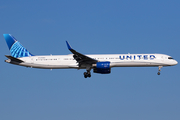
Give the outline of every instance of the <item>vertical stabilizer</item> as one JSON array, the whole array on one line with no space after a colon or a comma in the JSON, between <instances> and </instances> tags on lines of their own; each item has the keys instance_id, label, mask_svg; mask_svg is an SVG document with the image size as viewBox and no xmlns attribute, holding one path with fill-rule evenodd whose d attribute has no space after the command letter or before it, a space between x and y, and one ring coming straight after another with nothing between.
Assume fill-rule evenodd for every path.
<instances>
[{"instance_id":1,"label":"vertical stabilizer","mask_svg":"<svg viewBox=\"0 0 180 120\"><path fill-rule=\"evenodd\" d=\"M4 37L9 48L11 55L12 56L16 58L24 57L35 56L33 55L25 48L10 34L3 34Z\"/></svg>"}]
</instances>

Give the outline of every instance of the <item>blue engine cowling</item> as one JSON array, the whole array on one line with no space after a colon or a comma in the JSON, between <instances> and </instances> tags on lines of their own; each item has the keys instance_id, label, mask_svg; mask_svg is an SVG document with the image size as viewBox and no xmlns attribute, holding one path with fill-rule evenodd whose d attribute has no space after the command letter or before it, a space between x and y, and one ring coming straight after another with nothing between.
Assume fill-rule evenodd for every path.
<instances>
[{"instance_id":1,"label":"blue engine cowling","mask_svg":"<svg viewBox=\"0 0 180 120\"><path fill-rule=\"evenodd\" d=\"M96 66L93 71L95 73L107 74L111 73L110 62L98 62L97 61Z\"/></svg>"}]
</instances>

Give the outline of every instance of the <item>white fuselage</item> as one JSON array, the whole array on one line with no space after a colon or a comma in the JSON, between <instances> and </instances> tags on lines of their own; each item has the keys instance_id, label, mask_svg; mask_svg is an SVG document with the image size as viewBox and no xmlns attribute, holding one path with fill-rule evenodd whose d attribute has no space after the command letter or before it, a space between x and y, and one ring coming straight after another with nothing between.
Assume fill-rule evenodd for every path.
<instances>
[{"instance_id":1,"label":"white fuselage","mask_svg":"<svg viewBox=\"0 0 180 120\"><path fill-rule=\"evenodd\" d=\"M169 56L164 54L103 54L98 55L98 54L96 55L85 55L87 56L94 59L98 60L99 62L108 61L110 62L110 67L141 67L160 66L172 66L177 64L177 61L173 59ZM21 63L17 63L18 65L35 68L50 69L63 69L72 68L79 69L83 69L86 67L84 66L79 67L79 65L73 57L73 54L69 54L71 55L59 55L41 56L35 56L18 58L23 61L25 61ZM15 62L11 62L10 60L6 60L6 62L14 64L16 64Z\"/></svg>"}]
</instances>

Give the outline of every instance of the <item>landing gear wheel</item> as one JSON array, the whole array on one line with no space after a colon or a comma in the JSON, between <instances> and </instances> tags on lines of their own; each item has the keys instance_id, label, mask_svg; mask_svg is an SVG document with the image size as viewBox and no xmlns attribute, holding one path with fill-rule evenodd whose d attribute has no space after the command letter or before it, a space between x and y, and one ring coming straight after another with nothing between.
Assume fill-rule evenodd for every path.
<instances>
[{"instance_id":1,"label":"landing gear wheel","mask_svg":"<svg viewBox=\"0 0 180 120\"><path fill-rule=\"evenodd\" d=\"M84 72L84 76L85 78L90 77L91 77L91 76L90 72Z\"/></svg>"},{"instance_id":2,"label":"landing gear wheel","mask_svg":"<svg viewBox=\"0 0 180 120\"><path fill-rule=\"evenodd\" d=\"M88 74L88 77L91 77L91 74Z\"/></svg>"},{"instance_id":3,"label":"landing gear wheel","mask_svg":"<svg viewBox=\"0 0 180 120\"><path fill-rule=\"evenodd\" d=\"M84 76L88 73L84 72Z\"/></svg>"},{"instance_id":4,"label":"landing gear wheel","mask_svg":"<svg viewBox=\"0 0 180 120\"><path fill-rule=\"evenodd\" d=\"M158 72L157 75L160 75L160 72Z\"/></svg>"},{"instance_id":5,"label":"landing gear wheel","mask_svg":"<svg viewBox=\"0 0 180 120\"><path fill-rule=\"evenodd\" d=\"M84 72L84 78L87 78L87 74L88 73Z\"/></svg>"}]
</instances>

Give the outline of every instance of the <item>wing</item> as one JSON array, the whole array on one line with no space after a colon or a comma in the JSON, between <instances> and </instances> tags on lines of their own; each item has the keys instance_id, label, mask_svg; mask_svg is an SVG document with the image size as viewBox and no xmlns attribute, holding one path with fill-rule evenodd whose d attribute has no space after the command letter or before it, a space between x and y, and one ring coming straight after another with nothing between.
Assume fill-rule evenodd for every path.
<instances>
[{"instance_id":1,"label":"wing","mask_svg":"<svg viewBox=\"0 0 180 120\"><path fill-rule=\"evenodd\" d=\"M92 58L82 54L78 52L73 49L72 48L68 42L66 41L68 49L74 54L73 56L76 61L81 65L82 64L94 64L98 62L98 61Z\"/></svg>"}]
</instances>

